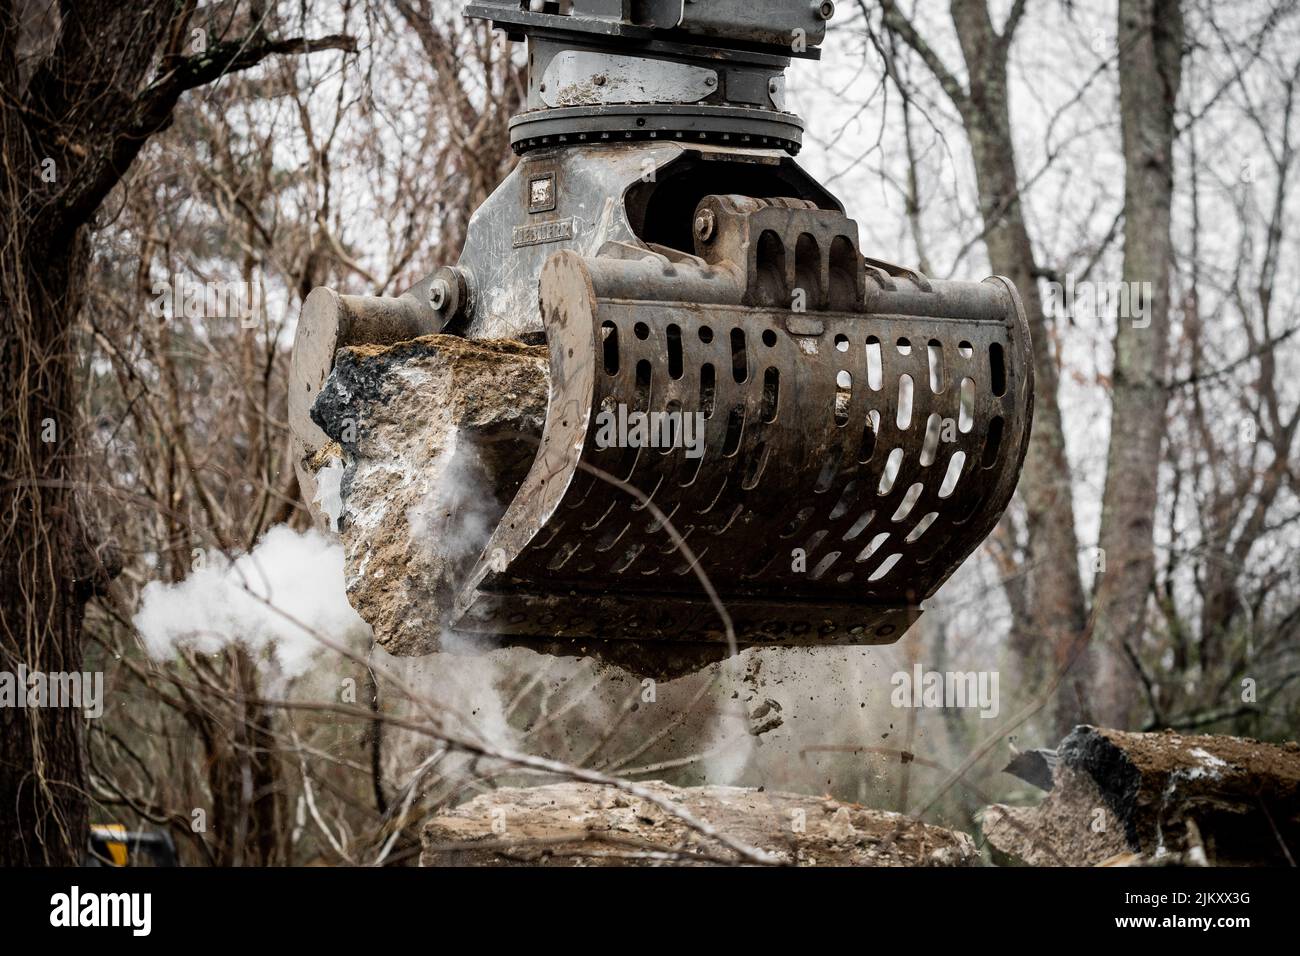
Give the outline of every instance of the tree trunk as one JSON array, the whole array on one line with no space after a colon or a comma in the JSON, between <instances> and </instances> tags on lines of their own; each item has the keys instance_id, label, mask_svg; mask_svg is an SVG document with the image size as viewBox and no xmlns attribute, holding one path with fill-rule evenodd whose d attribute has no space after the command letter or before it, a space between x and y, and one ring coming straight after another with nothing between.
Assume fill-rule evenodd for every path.
<instances>
[{"instance_id":1,"label":"tree trunk","mask_svg":"<svg viewBox=\"0 0 1300 956\"><path fill-rule=\"evenodd\" d=\"M1129 657L1139 649L1154 572L1153 528L1158 488L1157 483L1167 399L1165 382L1169 334L1171 250L1170 224L1173 183L1174 117L1182 70L1183 23L1179 0L1119 0L1119 68L1121 123L1126 172L1123 279L1131 301L1141 303L1136 317L1117 316L1112 393L1112 415L1100 537L1105 563L1094 592L1095 624L1093 641L1098 653L1096 719L1109 726L1129 727L1140 695L1139 677Z\"/></svg>"},{"instance_id":2,"label":"tree trunk","mask_svg":"<svg viewBox=\"0 0 1300 956\"><path fill-rule=\"evenodd\" d=\"M0 478L5 490L0 502L0 669L16 674L20 664L34 672L82 671L80 627L82 605L93 589L92 555L79 524L73 459L74 393L70 385L73 350L69 341L80 299L77 278L86 274L86 253L82 245L59 246L15 230L14 182L4 181L6 214L0 240L4 247L0 294L0 402L10 420L0 440ZM82 711L69 707L3 708L0 714L0 812L9 824L0 833L0 866L79 864L87 840L82 741ZM71 284L57 288L46 277L65 277Z\"/></svg>"},{"instance_id":3,"label":"tree trunk","mask_svg":"<svg viewBox=\"0 0 1300 956\"><path fill-rule=\"evenodd\" d=\"M230 72L246 69L273 55L356 48L350 36L268 41L257 24L250 35L208 42L205 54L184 56L194 5L166 0L92 0L66 5L0 0L0 221L0 405L4 415L0 447L0 667L13 672L22 663L30 672L81 671L81 613L86 600L106 585L114 569L81 521L77 490L84 476L76 451L77 371L75 333L90 263L85 235L92 218L150 136L167 127L181 94ZM73 708L2 708L0 728L0 865L79 864L88 838L81 711Z\"/></svg>"},{"instance_id":4,"label":"tree trunk","mask_svg":"<svg viewBox=\"0 0 1300 956\"><path fill-rule=\"evenodd\" d=\"M211 799L210 841L216 866L269 866L284 862L286 838L284 796L279 764L280 758L270 726L272 712L258 703L244 702L233 711L237 719L228 725L219 717L210 720L202 713L191 718L201 722ZM260 691L256 665L245 650L237 647L228 654L231 683L239 695L256 699Z\"/></svg>"},{"instance_id":5,"label":"tree trunk","mask_svg":"<svg viewBox=\"0 0 1300 956\"><path fill-rule=\"evenodd\" d=\"M1052 671L1068 665L1086 626L1086 602L1078 567L1079 550L1072 505L1072 492L1058 397L1059 377L1051 325L1045 314L1038 284L1039 269L1023 216L1008 102L1007 55L1011 36L994 31L984 0L953 0L952 14L969 74L969 90L961 105L961 114L971 146L991 270L1012 280L1021 294L1031 327L1035 378L1034 428L1018 489L1026 507L1028 530L1028 619L1012 638L1027 679L1035 686ZM1056 702L1055 722L1059 731L1088 720L1088 660L1080 656L1073 664Z\"/></svg>"},{"instance_id":6,"label":"tree trunk","mask_svg":"<svg viewBox=\"0 0 1300 956\"><path fill-rule=\"evenodd\" d=\"M884 25L918 54L960 114L972 152L986 246L993 271L1010 279L1020 292L1030 325L1035 371L1034 426L1018 490L1026 508L1028 555L1021 569L1028 580L1009 584L1012 608L1025 608L1024 619L1014 621L1011 641L1024 682L1033 689L1060 668L1070 668L1056 701L1055 722L1060 729L1088 720L1089 660L1076 653L1087 632L1087 606L1079 570L1071 487L1058 398L1059 380L1051 326L1045 315L1038 287L1039 270L1023 215L1008 102L1008 52L1025 6L1016 3L1001 33L992 25L986 0L951 0L950 10L969 78L965 87L892 0L881 0Z\"/></svg>"}]
</instances>

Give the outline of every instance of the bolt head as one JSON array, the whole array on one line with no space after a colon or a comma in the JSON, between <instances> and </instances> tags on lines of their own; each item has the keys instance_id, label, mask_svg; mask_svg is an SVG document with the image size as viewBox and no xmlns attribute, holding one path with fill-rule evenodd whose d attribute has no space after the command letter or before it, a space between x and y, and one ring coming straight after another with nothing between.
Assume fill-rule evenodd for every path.
<instances>
[{"instance_id":1,"label":"bolt head","mask_svg":"<svg viewBox=\"0 0 1300 956\"><path fill-rule=\"evenodd\" d=\"M707 242L711 240L713 236L715 228L715 217L713 211L705 209L696 218L694 224L694 230L695 234L701 241Z\"/></svg>"},{"instance_id":2,"label":"bolt head","mask_svg":"<svg viewBox=\"0 0 1300 956\"><path fill-rule=\"evenodd\" d=\"M450 285L445 278L439 278L434 280L430 287L430 303L435 310L441 310L446 306L451 293Z\"/></svg>"}]
</instances>

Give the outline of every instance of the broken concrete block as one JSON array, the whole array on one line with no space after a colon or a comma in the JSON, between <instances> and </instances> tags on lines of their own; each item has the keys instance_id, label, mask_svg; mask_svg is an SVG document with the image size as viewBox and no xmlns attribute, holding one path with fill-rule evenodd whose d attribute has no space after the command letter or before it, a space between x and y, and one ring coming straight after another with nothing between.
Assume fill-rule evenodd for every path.
<instances>
[{"instance_id":1,"label":"broken concrete block","mask_svg":"<svg viewBox=\"0 0 1300 956\"><path fill-rule=\"evenodd\" d=\"M442 630L461 576L482 550L495 522L530 468L545 419L548 387L547 349L509 341L479 342L437 334L388 346L364 346L340 349L334 368L311 409L312 420L339 446L342 467L340 533L345 551L345 573L350 603L372 627L375 641L395 655L422 654L440 649Z\"/></svg>"},{"instance_id":2,"label":"broken concrete block","mask_svg":"<svg viewBox=\"0 0 1300 956\"><path fill-rule=\"evenodd\" d=\"M1231 865L1288 865L1300 844L1300 744L1275 745L1232 736L1127 732L1080 726L1060 744L1053 788L1041 804L1031 808L994 805L984 811L982 824L996 861L1032 864L1094 865L1125 853L1137 854L1141 861Z\"/></svg>"},{"instance_id":3,"label":"broken concrete block","mask_svg":"<svg viewBox=\"0 0 1300 956\"><path fill-rule=\"evenodd\" d=\"M343 347L309 412L325 436L319 448L302 462L303 485L310 488L323 525L335 518L345 552L345 576L350 604L373 629L374 641L395 656L420 655L464 646L483 649L484 641L451 634L446 628L457 591L534 461L548 409L549 368L547 348L510 341L473 341L450 335L434 335L388 345ZM551 641L489 636L488 644L522 643L543 654L592 657L646 677L667 680L696 671L727 656L726 645L679 643L663 649L620 639L558 639Z\"/></svg>"},{"instance_id":4,"label":"broken concrete block","mask_svg":"<svg viewBox=\"0 0 1300 956\"><path fill-rule=\"evenodd\" d=\"M1003 770L1043 790L1052 790L1055 770L1058 762L1057 751L1044 749L1034 749L1014 754L1013 758Z\"/></svg>"},{"instance_id":5,"label":"broken concrete block","mask_svg":"<svg viewBox=\"0 0 1300 956\"><path fill-rule=\"evenodd\" d=\"M715 839L702 834L655 803L611 786L572 782L528 788L501 788L439 814L424 825L422 865L506 866L511 865L566 866L700 865L737 861L736 853ZM776 862L809 866L968 866L980 863L975 844L969 835L914 821L906 816L816 797L721 786L680 788L652 780L639 786L737 841L769 855Z\"/></svg>"},{"instance_id":6,"label":"broken concrete block","mask_svg":"<svg viewBox=\"0 0 1300 956\"><path fill-rule=\"evenodd\" d=\"M1122 826L1111 811L1091 778L1068 767L1058 766L1055 772L1055 784L1042 803L1033 807L989 806L982 811L980 822L994 862L1005 866L1038 866L1093 865L1129 849Z\"/></svg>"}]
</instances>

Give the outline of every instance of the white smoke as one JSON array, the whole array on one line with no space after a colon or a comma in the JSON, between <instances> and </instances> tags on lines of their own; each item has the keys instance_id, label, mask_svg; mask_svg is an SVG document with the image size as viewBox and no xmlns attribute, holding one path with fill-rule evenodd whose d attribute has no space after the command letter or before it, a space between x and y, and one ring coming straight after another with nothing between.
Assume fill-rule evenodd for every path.
<instances>
[{"instance_id":1,"label":"white smoke","mask_svg":"<svg viewBox=\"0 0 1300 956\"><path fill-rule=\"evenodd\" d=\"M195 571L181 583L150 582L143 591L140 609L133 620L150 655L162 661L184 647L210 654L237 643L270 656L286 679L304 674L323 645L316 635L337 641L367 626L347 602L344 581L343 547L314 529L300 533L284 525L269 529L252 551L231 561L218 551L206 552Z\"/></svg>"},{"instance_id":2,"label":"white smoke","mask_svg":"<svg viewBox=\"0 0 1300 956\"><path fill-rule=\"evenodd\" d=\"M502 509L485 477L481 459L471 443L459 449L459 432L453 429L448 432L444 445L427 469L433 488L414 506L408 509L407 516L412 540L421 543L455 568L477 557L488 540Z\"/></svg>"}]
</instances>

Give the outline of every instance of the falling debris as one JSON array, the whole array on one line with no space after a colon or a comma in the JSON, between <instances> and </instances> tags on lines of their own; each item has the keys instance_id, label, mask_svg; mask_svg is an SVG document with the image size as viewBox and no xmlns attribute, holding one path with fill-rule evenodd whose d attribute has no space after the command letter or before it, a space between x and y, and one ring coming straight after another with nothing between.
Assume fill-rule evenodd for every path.
<instances>
[{"instance_id":1,"label":"falling debris","mask_svg":"<svg viewBox=\"0 0 1300 956\"><path fill-rule=\"evenodd\" d=\"M749 733L754 736L760 736L781 726L784 722L780 703L767 697L748 711Z\"/></svg>"}]
</instances>

